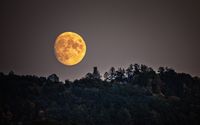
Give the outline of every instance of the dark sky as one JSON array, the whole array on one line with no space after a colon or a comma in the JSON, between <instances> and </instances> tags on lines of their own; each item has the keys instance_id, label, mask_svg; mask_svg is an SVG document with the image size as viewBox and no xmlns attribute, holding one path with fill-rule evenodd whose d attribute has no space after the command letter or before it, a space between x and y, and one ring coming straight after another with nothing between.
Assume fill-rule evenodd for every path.
<instances>
[{"instance_id":1,"label":"dark sky","mask_svg":"<svg viewBox=\"0 0 200 125\"><path fill-rule=\"evenodd\" d=\"M55 72L61 79L70 79L79 78L83 76L88 72L92 71L92 66L97 66L101 72L107 71L111 66L118 67L126 67L132 63L144 64L153 67L156 71L159 66L164 66L173 67L176 71L190 73L190 74L200 76L200 2L190 1L162 0L136 0L70 0L1 0L0 5L0 71L6 73L12 70L18 74L31 74L47 76ZM58 62L55 57L53 48L56 36L65 31L71 31L76 32L82 35L87 45L87 52L85 57L81 63L75 66L69 67L63 65Z\"/></svg>"}]
</instances>

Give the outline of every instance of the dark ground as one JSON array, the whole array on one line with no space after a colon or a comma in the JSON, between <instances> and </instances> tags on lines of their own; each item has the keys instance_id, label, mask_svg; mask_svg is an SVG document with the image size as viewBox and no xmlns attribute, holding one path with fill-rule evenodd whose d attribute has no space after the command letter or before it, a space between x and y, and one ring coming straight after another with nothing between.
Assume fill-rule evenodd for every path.
<instances>
[{"instance_id":1,"label":"dark ground","mask_svg":"<svg viewBox=\"0 0 200 125\"><path fill-rule=\"evenodd\" d=\"M170 125L197 125L200 121L200 77L193 77L188 74L182 73L176 73L173 69L160 67L158 72L144 65L131 65L126 69L119 69L111 68L108 72L104 74L104 80L102 80L96 66L93 72L88 74L81 79L72 82L67 79L63 84L55 74L50 75L48 78L28 75L22 76L17 75L11 72L7 75L0 72L0 125L30 125L35 124L40 125Z\"/></svg>"}]
</instances>

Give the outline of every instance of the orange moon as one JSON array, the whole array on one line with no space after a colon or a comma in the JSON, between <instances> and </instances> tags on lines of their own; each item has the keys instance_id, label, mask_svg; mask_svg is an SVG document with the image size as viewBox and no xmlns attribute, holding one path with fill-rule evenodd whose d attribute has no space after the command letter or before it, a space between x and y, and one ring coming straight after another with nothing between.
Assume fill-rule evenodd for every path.
<instances>
[{"instance_id":1,"label":"orange moon","mask_svg":"<svg viewBox=\"0 0 200 125\"><path fill-rule=\"evenodd\" d=\"M86 53L86 45L84 40L79 34L72 32L63 32L65 33L61 33L56 39L54 47L55 54L58 61L63 64L66 65L70 66L75 65L82 61Z\"/></svg>"}]
</instances>

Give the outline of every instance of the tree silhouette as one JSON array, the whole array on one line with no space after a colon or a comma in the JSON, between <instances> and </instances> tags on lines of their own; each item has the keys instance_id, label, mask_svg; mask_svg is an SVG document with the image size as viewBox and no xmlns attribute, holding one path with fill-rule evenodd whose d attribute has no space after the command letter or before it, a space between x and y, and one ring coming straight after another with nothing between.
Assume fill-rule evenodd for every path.
<instances>
[{"instance_id":1,"label":"tree silhouette","mask_svg":"<svg viewBox=\"0 0 200 125\"><path fill-rule=\"evenodd\" d=\"M108 80L112 82L114 82L114 81L116 77L116 72L114 67L111 67L109 71Z\"/></svg>"},{"instance_id":2,"label":"tree silhouette","mask_svg":"<svg viewBox=\"0 0 200 125\"><path fill-rule=\"evenodd\" d=\"M101 79L101 76L97 68L98 67L93 67L93 73L87 73L85 77L88 79Z\"/></svg>"},{"instance_id":3,"label":"tree silhouette","mask_svg":"<svg viewBox=\"0 0 200 125\"><path fill-rule=\"evenodd\" d=\"M104 75L104 80L107 81L108 81L109 77L109 73L107 72L105 72Z\"/></svg>"},{"instance_id":4,"label":"tree silhouette","mask_svg":"<svg viewBox=\"0 0 200 125\"><path fill-rule=\"evenodd\" d=\"M121 68L120 68L116 71L116 75L115 80L117 82L121 82L121 83L125 82L126 77L125 76L125 70Z\"/></svg>"},{"instance_id":5,"label":"tree silhouette","mask_svg":"<svg viewBox=\"0 0 200 125\"><path fill-rule=\"evenodd\" d=\"M95 68L94 66L93 71L93 75L94 79L100 79L101 77L101 76L96 66Z\"/></svg>"},{"instance_id":6,"label":"tree silhouette","mask_svg":"<svg viewBox=\"0 0 200 125\"><path fill-rule=\"evenodd\" d=\"M136 75L140 73L140 66L138 64L134 64L134 74Z\"/></svg>"},{"instance_id":7,"label":"tree silhouette","mask_svg":"<svg viewBox=\"0 0 200 125\"><path fill-rule=\"evenodd\" d=\"M59 77L55 74L53 74L49 76L47 80L51 81L52 82L59 82Z\"/></svg>"},{"instance_id":8,"label":"tree silhouette","mask_svg":"<svg viewBox=\"0 0 200 125\"><path fill-rule=\"evenodd\" d=\"M130 82L133 80L134 71L134 67L133 64L130 64L128 68L126 70L127 77L127 81Z\"/></svg>"},{"instance_id":9,"label":"tree silhouette","mask_svg":"<svg viewBox=\"0 0 200 125\"><path fill-rule=\"evenodd\" d=\"M191 75L184 73L177 73L174 69L161 67L160 67L156 73L151 67L136 64L134 65L130 65L125 71L122 67L117 70L113 67L104 74L104 81L103 81L97 67L94 67L92 73L87 73L85 77L71 81L67 80L63 83L56 74L53 74L48 77L40 77L33 75L17 75L13 73L5 74L0 72L0 124L5 125L33 125L37 124L48 125L50 124L55 125L112 125L130 125L135 124L144 125L166 125L170 124L193 125L198 125L200 122L200 77L192 77Z\"/></svg>"}]
</instances>

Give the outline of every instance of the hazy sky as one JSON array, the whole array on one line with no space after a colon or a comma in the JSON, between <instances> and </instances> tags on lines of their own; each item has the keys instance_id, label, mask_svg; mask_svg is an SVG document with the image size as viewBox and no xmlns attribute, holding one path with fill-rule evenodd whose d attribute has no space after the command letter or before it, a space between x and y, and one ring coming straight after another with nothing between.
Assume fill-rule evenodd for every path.
<instances>
[{"instance_id":1,"label":"hazy sky","mask_svg":"<svg viewBox=\"0 0 200 125\"><path fill-rule=\"evenodd\" d=\"M107 71L111 66L118 67L126 67L132 63L144 64L153 67L156 71L159 66L165 66L172 67L179 72L184 72L200 76L200 2L195 2L190 0L186 1L152 0L91 0L5 0L1 0L0 5L0 66L0 72L8 73L11 70L18 74L33 74L41 76L47 76L55 72L61 79L70 79L79 78L83 76L88 72L92 71L92 66L97 66L101 72ZM85 57L80 64L70 67L65 66L61 64L56 60L53 48L56 36L65 31L71 31L76 32L82 35L87 45L87 52Z\"/></svg>"}]
</instances>

